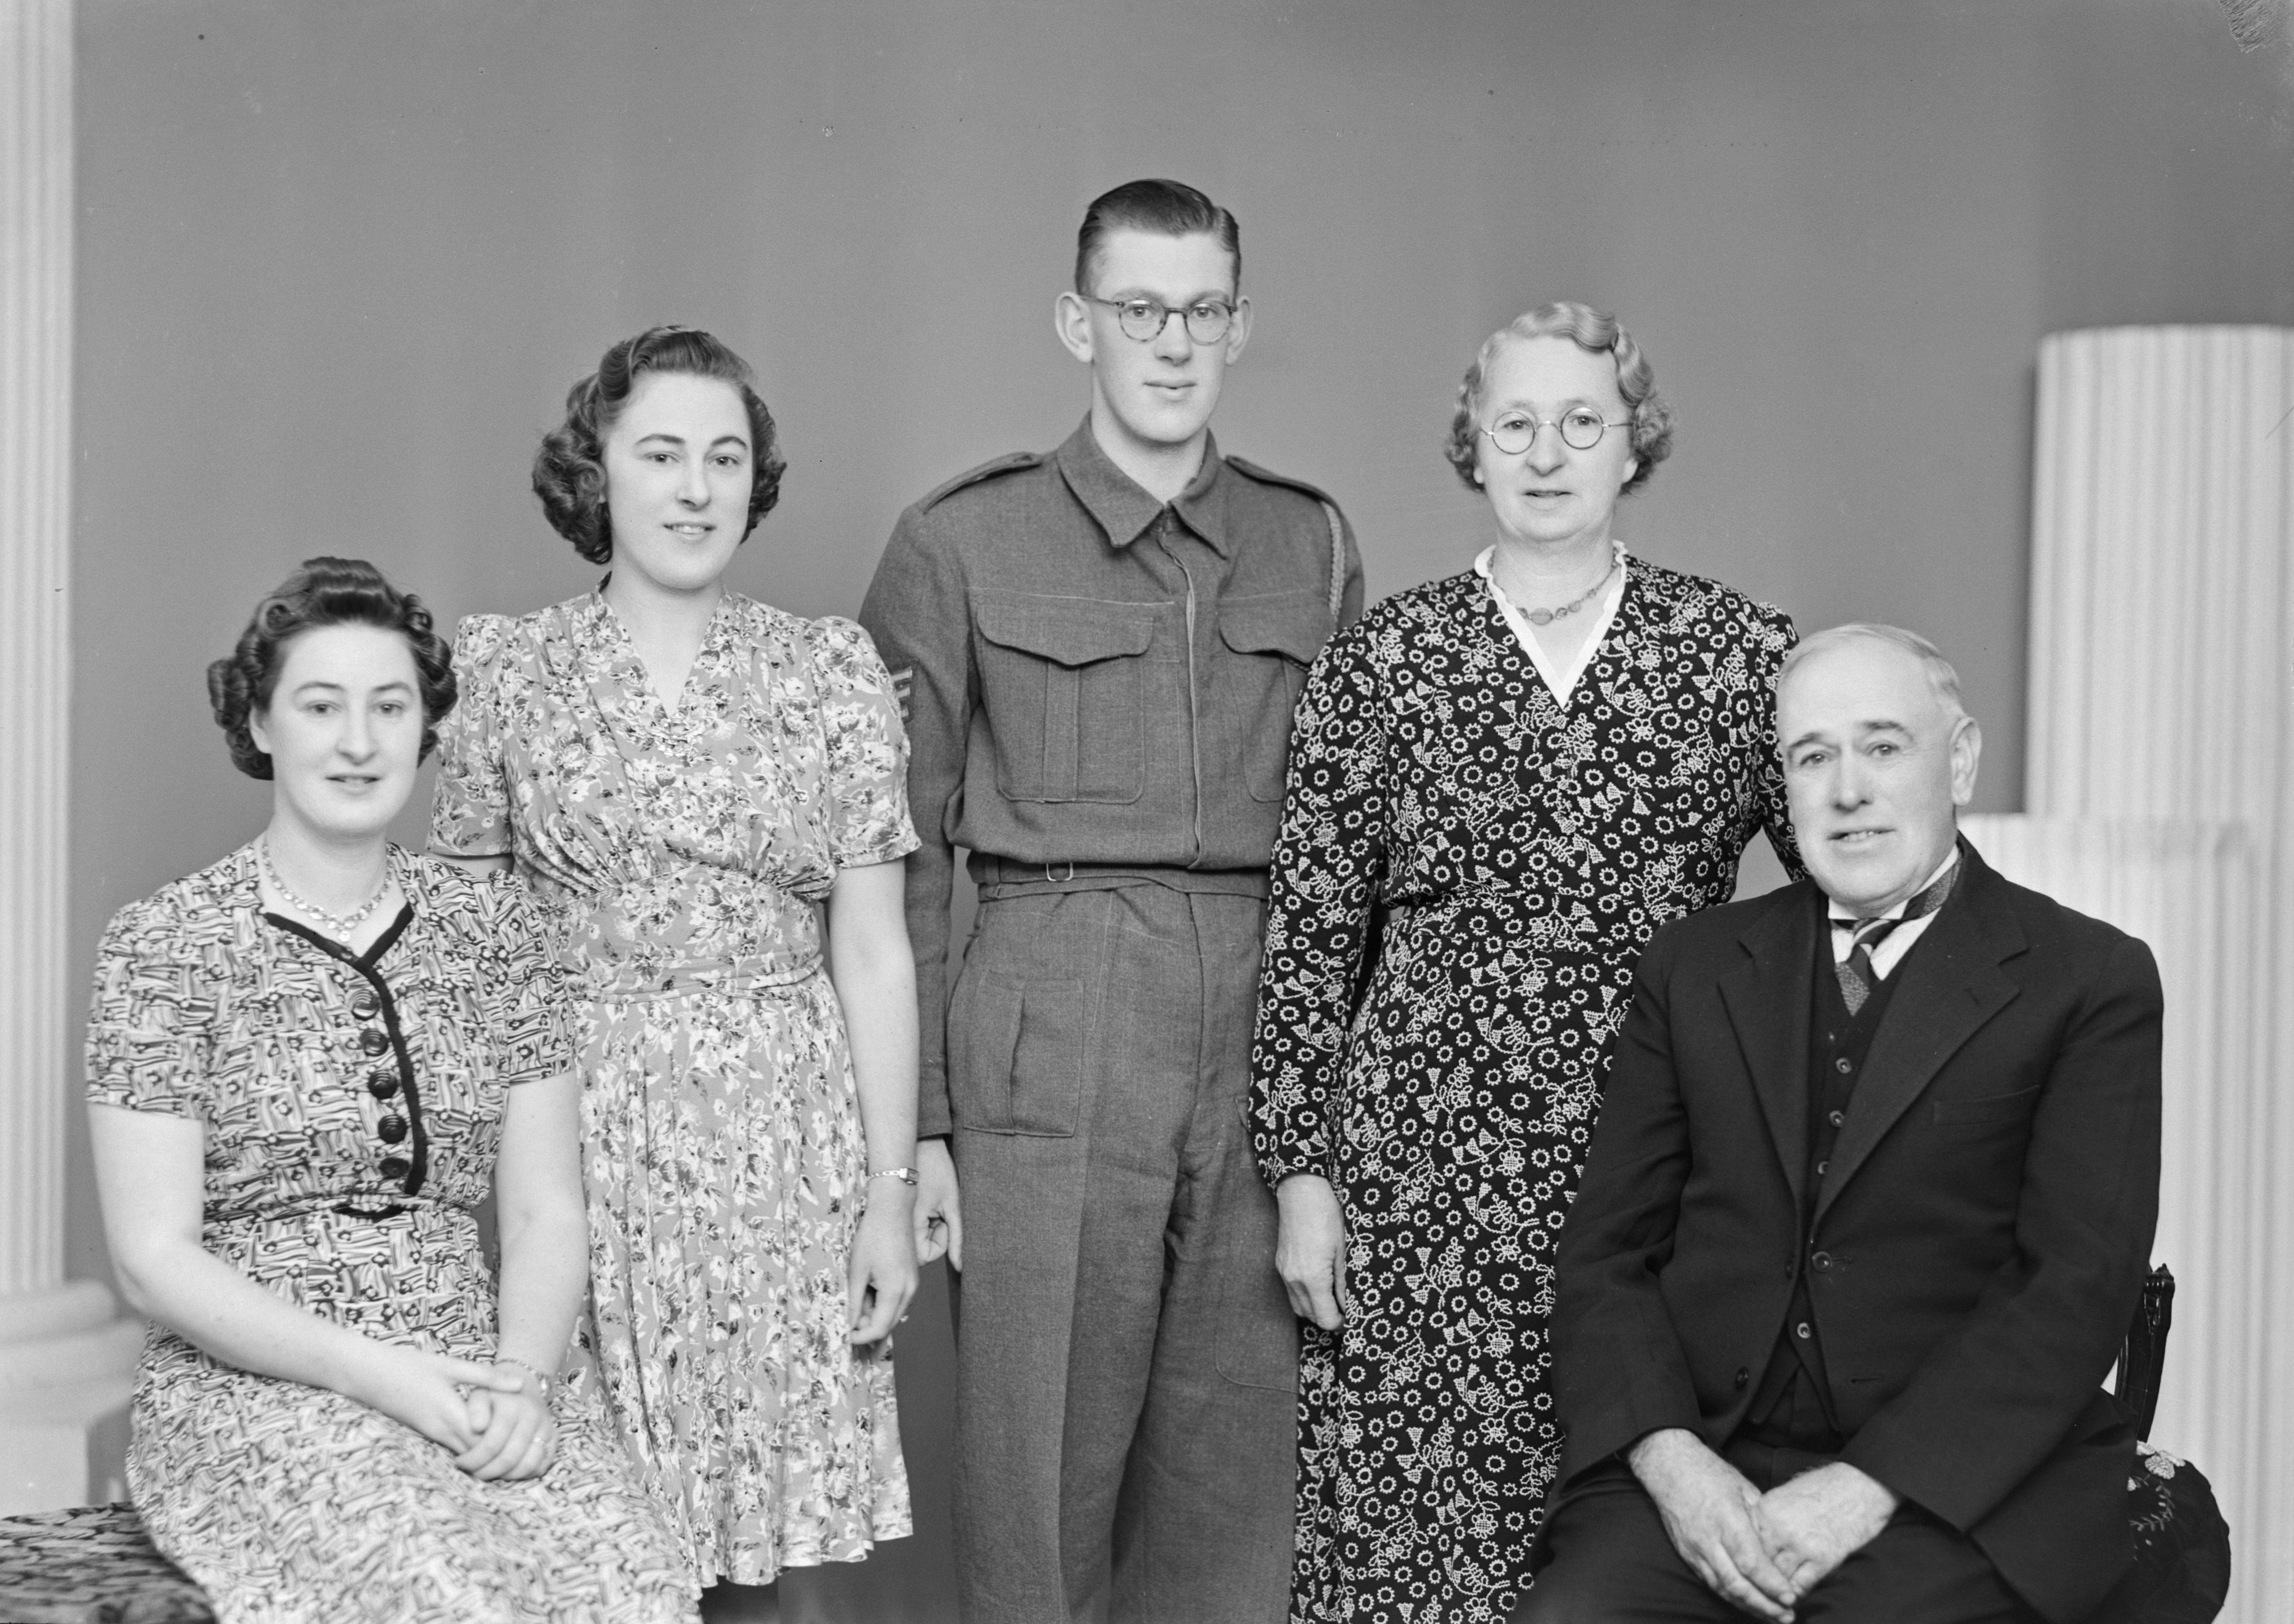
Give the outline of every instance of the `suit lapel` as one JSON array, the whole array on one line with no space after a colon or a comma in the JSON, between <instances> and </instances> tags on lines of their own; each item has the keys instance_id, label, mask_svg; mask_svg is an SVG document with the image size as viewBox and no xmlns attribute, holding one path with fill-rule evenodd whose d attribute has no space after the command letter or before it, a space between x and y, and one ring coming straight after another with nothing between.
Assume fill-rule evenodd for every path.
<instances>
[{"instance_id":1,"label":"suit lapel","mask_svg":"<svg viewBox=\"0 0 2294 1624\"><path fill-rule=\"evenodd\" d=\"M1848 1108L1818 1195L1815 1215L1818 1220L1944 1064L2020 990L1998 966L2026 946L2019 927L1998 894L1997 876L1963 840L1960 859L1966 866L1955 894L1896 973L1903 978L1883 1018Z\"/></svg>"},{"instance_id":2,"label":"suit lapel","mask_svg":"<svg viewBox=\"0 0 2294 1624\"><path fill-rule=\"evenodd\" d=\"M1739 938L1747 960L1720 978L1720 989L1798 1209L1802 1203L1806 1168L1809 1100L1808 1068L1817 906L1813 886L1805 881L1780 894L1777 905L1763 912Z\"/></svg>"}]
</instances>

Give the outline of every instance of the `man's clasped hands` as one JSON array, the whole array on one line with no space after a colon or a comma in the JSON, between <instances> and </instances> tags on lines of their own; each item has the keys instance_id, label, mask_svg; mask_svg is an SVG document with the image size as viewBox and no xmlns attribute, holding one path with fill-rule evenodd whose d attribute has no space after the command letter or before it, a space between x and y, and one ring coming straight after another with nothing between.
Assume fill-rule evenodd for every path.
<instances>
[{"instance_id":1,"label":"man's clasped hands","mask_svg":"<svg viewBox=\"0 0 2294 1624\"><path fill-rule=\"evenodd\" d=\"M1628 1453L1629 1465L1658 1508L1666 1531L1681 1557L1712 1589L1745 1611L1779 1624L1792 1624L1794 1606L1810 1589L1884 1528L1899 1505L1898 1497L1863 1471L1836 1461L1800 1474L1763 1495L1734 1466L1686 1429L1664 1429L1644 1436Z\"/></svg>"}]
</instances>

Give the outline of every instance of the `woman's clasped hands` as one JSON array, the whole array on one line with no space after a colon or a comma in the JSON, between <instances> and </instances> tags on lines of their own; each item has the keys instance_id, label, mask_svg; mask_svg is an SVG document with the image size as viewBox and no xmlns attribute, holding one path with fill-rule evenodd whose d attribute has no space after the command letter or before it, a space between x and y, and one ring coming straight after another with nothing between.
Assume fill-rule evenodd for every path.
<instances>
[{"instance_id":1,"label":"woman's clasped hands","mask_svg":"<svg viewBox=\"0 0 2294 1624\"><path fill-rule=\"evenodd\" d=\"M483 1481L523 1480L544 1474L554 1455L556 1427L539 1377L516 1363L500 1362L491 1365L435 1354L416 1348L385 1344L376 1347L372 1370L354 1395L453 1453L457 1467Z\"/></svg>"}]
</instances>

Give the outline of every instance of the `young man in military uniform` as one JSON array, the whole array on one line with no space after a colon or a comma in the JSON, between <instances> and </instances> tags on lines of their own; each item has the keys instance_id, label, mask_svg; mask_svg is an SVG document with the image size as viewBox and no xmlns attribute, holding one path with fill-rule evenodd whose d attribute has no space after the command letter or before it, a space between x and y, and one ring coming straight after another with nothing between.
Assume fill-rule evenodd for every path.
<instances>
[{"instance_id":1,"label":"young man in military uniform","mask_svg":"<svg viewBox=\"0 0 2294 1624\"><path fill-rule=\"evenodd\" d=\"M1208 423L1250 329L1234 218L1189 186L1140 180L1097 199L1080 231L1074 288L1056 300L1059 338L1092 373L1089 417L1056 451L991 461L929 494L899 519L860 616L908 694L913 816L925 845L909 859L907 899L923 1010L923 1209L946 1220L958 1294L956 1563L966 1624L1036 1624L1085 1617L1107 1594L1112 1619L1147 1624L1276 1624L1287 1612L1295 1488L1296 1321L1274 1268L1275 1204L1256 1172L1243 1113L1271 850L1280 816L1291 710L1314 654L1362 606L1360 561L1336 507L1317 490L1219 453ZM951 995L948 967L954 848L968 848L980 914Z\"/></svg>"}]
</instances>

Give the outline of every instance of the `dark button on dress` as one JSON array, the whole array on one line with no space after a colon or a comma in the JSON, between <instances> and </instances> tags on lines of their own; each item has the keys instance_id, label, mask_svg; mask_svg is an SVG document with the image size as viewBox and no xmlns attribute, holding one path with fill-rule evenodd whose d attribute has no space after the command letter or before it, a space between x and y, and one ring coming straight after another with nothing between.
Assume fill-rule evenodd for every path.
<instances>
[{"instance_id":1,"label":"dark button on dress","mask_svg":"<svg viewBox=\"0 0 2294 1624\"><path fill-rule=\"evenodd\" d=\"M202 1245L227 1264L301 1307L376 1338L485 1363L494 1352L496 1297L474 1213L490 1193L509 1087L563 1074L571 1061L559 981L518 888L399 854L410 908L368 966L390 989L411 1060L425 1177L407 1191L413 1159L375 1155L397 1114L379 1116L375 1084L395 1072L366 1069L338 954L262 914L252 847L119 912L100 948L87 1046L88 1099L97 1103L197 1120L206 1134ZM694 1616L682 1565L663 1513L644 1495L594 1399L561 1387L551 1401L559 1427L555 1461L540 1479L486 1483L460 1470L443 1448L354 1398L222 1365L183 1339L155 1326L138 1371L127 1476L153 1541L206 1589L222 1620L302 1619L461 1624L471 1619L665 1623Z\"/></svg>"}]
</instances>

